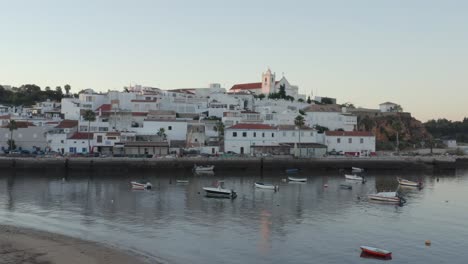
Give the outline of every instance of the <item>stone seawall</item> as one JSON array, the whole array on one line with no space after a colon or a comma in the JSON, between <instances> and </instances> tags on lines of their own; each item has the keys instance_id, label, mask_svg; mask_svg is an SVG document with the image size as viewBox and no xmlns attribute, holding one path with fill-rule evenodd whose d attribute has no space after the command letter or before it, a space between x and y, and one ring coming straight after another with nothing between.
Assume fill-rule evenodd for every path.
<instances>
[{"instance_id":1,"label":"stone seawall","mask_svg":"<svg viewBox=\"0 0 468 264\"><path fill-rule=\"evenodd\" d=\"M0 159L0 169L31 170L52 170L69 171L92 170L116 170L120 171L151 170L167 170L180 169L189 170L193 168L194 164L201 165L215 165L216 170L283 170L287 168L299 168L305 170L321 170L348 169L351 167L361 167L370 170L440 170L462 168L468 168L468 160L462 159L434 158L430 157L426 158L406 158L401 157L377 158L357 158L333 157L313 159L273 158L178 158L174 159L168 158L157 159L113 158L6 158L4 157Z\"/></svg>"}]
</instances>

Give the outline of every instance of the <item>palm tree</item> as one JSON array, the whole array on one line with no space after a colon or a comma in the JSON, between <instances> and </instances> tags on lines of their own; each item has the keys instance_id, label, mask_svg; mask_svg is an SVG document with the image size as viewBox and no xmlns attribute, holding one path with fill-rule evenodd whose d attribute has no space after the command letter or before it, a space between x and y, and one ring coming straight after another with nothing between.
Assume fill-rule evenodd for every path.
<instances>
[{"instance_id":1,"label":"palm tree","mask_svg":"<svg viewBox=\"0 0 468 264\"><path fill-rule=\"evenodd\" d=\"M64 87L64 88L66 92L66 95L68 98L69 94L70 89L71 91L71 86L68 84L67 83Z\"/></svg>"},{"instance_id":2,"label":"palm tree","mask_svg":"<svg viewBox=\"0 0 468 264\"><path fill-rule=\"evenodd\" d=\"M219 132L218 133L218 137L221 142L224 137L224 128L225 128L224 124L220 121L218 121L215 127L215 131Z\"/></svg>"},{"instance_id":3,"label":"palm tree","mask_svg":"<svg viewBox=\"0 0 468 264\"><path fill-rule=\"evenodd\" d=\"M294 121L295 125L298 127L299 131L298 130L299 144L300 142L301 127L304 126L304 117L302 115L298 115L298 117L297 115Z\"/></svg>"},{"instance_id":4,"label":"palm tree","mask_svg":"<svg viewBox=\"0 0 468 264\"><path fill-rule=\"evenodd\" d=\"M158 132L157 133L158 136L163 138L163 140L166 140L166 136L167 136L165 132L165 129L164 128L160 128Z\"/></svg>"},{"instance_id":5,"label":"palm tree","mask_svg":"<svg viewBox=\"0 0 468 264\"><path fill-rule=\"evenodd\" d=\"M10 140L9 144L10 150L11 152L13 149L14 142L13 141L13 131L18 129L18 128L17 124L15 120L10 120L9 124L7 126L10 132Z\"/></svg>"},{"instance_id":6,"label":"palm tree","mask_svg":"<svg viewBox=\"0 0 468 264\"><path fill-rule=\"evenodd\" d=\"M94 112L95 111L90 110L86 110L83 114L83 119L86 121L88 121L88 153L91 153L90 138L91 133L90 132L90 122L93 121L93 123L96 119L96 116Z\"/></svg>"}]
</instances>

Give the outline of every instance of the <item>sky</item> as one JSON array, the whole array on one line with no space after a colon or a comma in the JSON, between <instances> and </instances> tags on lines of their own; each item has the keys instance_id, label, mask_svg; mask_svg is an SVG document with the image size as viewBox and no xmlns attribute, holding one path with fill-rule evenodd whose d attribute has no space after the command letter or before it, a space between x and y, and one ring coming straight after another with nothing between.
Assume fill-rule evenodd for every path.
<instances>
[{"instance_id":1,"label":"sky","mask_svg":"<svg viewBox=\"0 0 468 264\"><path fill-rule=\"evenodd\" d=\"M237 83L260 82L262 72L269 68L280 77L284 74L290 83L298 86L301 94L336 97L339 103L351 102L358 106L377 109L379 103L389 101L401 104L404 109L420 120L443 118L458 120L468 117L468 84L467 77L468 47L468 1L434 0L376 0L282 1L244 0L230 1L208 0L186 1L135 0L131 1L111 0L22 0L12 1L0 0L0 84L16 86L33 83L43 87L70 84L75 92L85 88L92 88L98 91L119 90L130 84L140 84L164 89L206 87L211 83L220 83L228 89Z\"/></svg>"}]
</instances>

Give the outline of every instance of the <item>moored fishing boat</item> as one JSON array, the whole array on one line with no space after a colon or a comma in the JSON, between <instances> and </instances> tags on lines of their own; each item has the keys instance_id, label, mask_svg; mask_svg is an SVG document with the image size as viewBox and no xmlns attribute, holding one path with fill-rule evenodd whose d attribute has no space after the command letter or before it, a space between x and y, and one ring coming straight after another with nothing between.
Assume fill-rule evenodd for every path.
<instances>
[{"instance_id":1,"label":"moored fishing boat","mask_svg":"<svg viewBox=\"0 0 468 264\"><path fill-rule=\"evenodd\" d=\"M352 188L352 186L350 185L344 184L340 184L340 188L342 189L346 189L351 190Z\"/></svg>"},{"instance_id":2,"label":"moored fishing boat","mask_svg":"<svg viewBox=\"0 0 468 264\"><path fill-rule=\"evenodd\" d=\"M364 169L363 168L353 167L352 168L352 172L355 173L359 173L364 172Z\"/></svg>"},{"instance_id":3,"label":"moored fishing boat","mask_svg":"<svg viewBox=\"0 0 468 264\"><path fill-rule=\"evenodd\" d=\"M131 182L132 188L133 189L142 190L146 189L150 189L152 188L152 184L148 182L144 183L146 182L140 181L133 181Z\"/></svg>"},{"instance_id":4,"label":"moored fishing boat","mask_svg":"<svg viewBox=\"0 0 468 264\"><path fill-rule=\"evenodd\" d=\"M224 182L222 181L218 181L216 187L203 187L203 189L206 193L207 198L208 197L225 198L233 199L237 197L237 193L234 190L230 189L225 189L224 186Z\"/></svg>"},{"instance_id":5,"label":"moored fishing boat","mask_svg":"<svg viewBox=\"0 0 468 264\"><path fill-rule=\"evenodd\" d=\"M357 180L362 181L365 179L362 176L354 175L345 174L345 178L349 180Z\"/></svg>"},{"instance_id":6,"label":"moored fishing boat","mask_svg":"<svg viewBox=\"0 0 468 264\"><path fill-rule=\"evenodd\" d=\"M384 202L395 203L400 203L403 201L401 197L400 198L396 192L378 192L380 193L372 194L368 195L368 198L372 200Z\"/></svg>"},{"instance_id":7,"label":"moored fishing boat","mask_svg":"<svg viewBox=\"0 0 468 264\"><path fill-rule=\"evenodd\" d=\"M262 189L275 190L275 191L279 189L279 186L271 184L259 182L255 182L254 186L257 188Z\"/></svg>"},{"instance_id":8,"label":"moored fishing boat","mask_svg":"<svg viewBox=\"0 0 468 264\"><path fill-rule=\"evenodd\" d=\"M288 180L294 182L306 182L307 180L307 178L300 178L292 177L288 177Z\"/></svg>"},{"instance_id":9,"label":"moored fishing boat","mask_svg":"<svg viewBox=\"0 0 468 264\"><path fill-rule=\"evenodd\" d=\"M205 165L197 166L195 163L193 170L196 172L212 172L214 169L214 165Z\"/></svg>"},{"instance_id":10,"label":"moored fishing boat","mask_svg":"<svg viewBox=\"0 0 468 264\"><path fill-rule=\"evenodd\" d=\"M398 181L400 185L416 187L422 187L422 182L417 182L411 181L397 177L397 181Z\"/></svg>"},{"instance_id":11,"label":"moored fishing boat","mask_svg":"<svg viewBox=\"0 0 468 264\"><path fill-rule=\"evenodd\" d=\"M374 256L382 258L391 258L391 256L392 252L387 250L373 247L367 246L361 246L360 248L364 254L365 253Z\"/></svg>"}]
</instances>

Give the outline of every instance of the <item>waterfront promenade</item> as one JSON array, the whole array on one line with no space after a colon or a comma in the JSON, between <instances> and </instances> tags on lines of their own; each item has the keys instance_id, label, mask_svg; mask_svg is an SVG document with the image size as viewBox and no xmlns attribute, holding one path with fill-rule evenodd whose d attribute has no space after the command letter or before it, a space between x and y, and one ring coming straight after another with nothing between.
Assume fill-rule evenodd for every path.
<instances>
[{"instance_id":1,"label":"waterfront promenade","mask_svg":"<svg viewBox=\"0 0 468 264\"><path fill-rule=\"evenodd\" d=\"M72 157L42 158L0 157L0 169L39 170L64 170L68 171L79 170L109 169L110 170L141 170L164 169L168 170L177 169L190 170L195 164L200 165L215 165L216 170L230 170L234 169L243 170L283 170L287 168L299 168L305 170L324 170L347 169L351 167L360 167L370 170L432 170L464 168L468 167L468 159L452 156L435 156L415 157L393 156L371 157L354 157L332 156L331 157L315 158L311 159L286 157L279 158L275 157L208 157L210 158L198 157L168 158L167 157L157 158L119 158L115 157L97 158L82 158Z\"/></svg>"}]
</instances>

